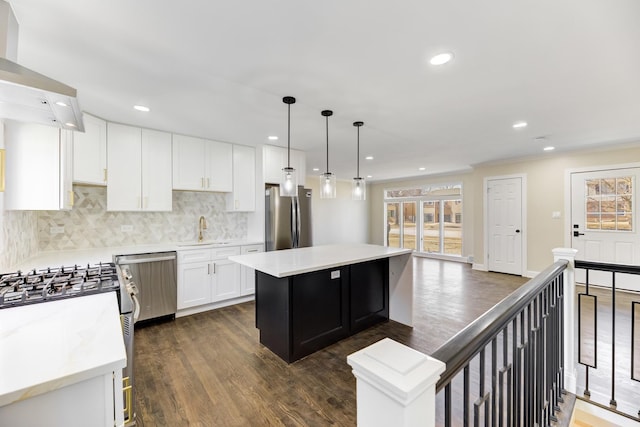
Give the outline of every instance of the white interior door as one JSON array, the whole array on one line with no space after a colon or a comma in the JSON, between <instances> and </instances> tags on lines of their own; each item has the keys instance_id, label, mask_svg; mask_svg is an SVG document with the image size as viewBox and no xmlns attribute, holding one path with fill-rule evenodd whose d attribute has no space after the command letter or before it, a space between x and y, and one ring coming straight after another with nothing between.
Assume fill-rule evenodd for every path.
<instances>
[{"instance_id":1,"label":"white interior door","mask_svg":"<svg viewBox=\"0 0 640 427\"><path fill-rule=\"evenodd\" d=\"M487 197L488 269L492 271L513 274L522 275L522 237L523 233L522 226L522 177L491 179L487 181Z\"/></svg>"},{"instance_id":2,"label":"white interior door","mask_svg":"<svg viewBox=\"0 0 640 427\"><path fill-rule=\"evenodd\" d=\"M640 265L640 240L635 215L637 204L637 188L640 168L627 168L571 173L571 189L572 247L577 250L576 259L589 261L633 265ZM639 278L624 274L616 274L616 286L622 288L640 290ZM611 286L611 273L591 271L588 279L591 284ZM579 268L576 272L576 281L585 282L585 271Z\"/></svg>"}]
</instances>

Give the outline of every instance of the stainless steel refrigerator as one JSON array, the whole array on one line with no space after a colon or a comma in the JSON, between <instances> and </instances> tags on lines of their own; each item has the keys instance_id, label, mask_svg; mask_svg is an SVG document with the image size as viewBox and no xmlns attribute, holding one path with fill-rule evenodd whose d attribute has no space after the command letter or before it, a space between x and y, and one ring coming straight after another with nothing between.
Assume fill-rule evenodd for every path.
<instances>
[{"instance_id":1,"label":"stainless steel refrigerator","mask_svg":"<svg viewBox=\"0 0 640 427\"><path fill-rule=\"evenodd\" d=\"M265 196L265 211L266 215L265 234L266 250L269 251L312 246L311 203L312 190L298 186L297 197L280 197L278 186L267 186Z\"/></svg>"}]
</instances>

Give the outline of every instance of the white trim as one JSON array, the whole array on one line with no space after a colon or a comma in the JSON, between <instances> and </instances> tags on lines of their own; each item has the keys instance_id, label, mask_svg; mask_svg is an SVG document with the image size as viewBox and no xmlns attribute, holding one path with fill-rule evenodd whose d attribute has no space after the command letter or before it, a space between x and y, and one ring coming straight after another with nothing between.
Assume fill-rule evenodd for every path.
<instances>
[{"instance_id":1,"label":"white trim","mask_svg":"<svg viewBox=\"0 0 640 427\"><path fill-rule=\"evenodd\" d=\"M485 264L481 264L473 263L472 265L472 269L474 270L483 271L487 272L488 270Z\"/></svg>"},{"instance_id":2,"label":"white trim","mask_svg":"<svg viewBox=\"0 0 640 427\"><path fill-rule=\"evenodd\" d=\"M255 294L250 294L250 295L238 297L227 300L191 307L187 308L178 310L175 315L176 318L182 317L199 313L207 311L221 308L246 302L251 301L255 299Z\"/></svg>"},{"instance_id":3,"label":"white trim","mask_svg":"<svg viewBox=\"0 0 640 427\"><path fill-rule=\"evenodd\" d=\"M444 260L463 263L470 263L468 257L462 256L444 254L424 252L414 251L414 256L419 257L435 259Z\"/></svg>"},{"instance_id":4,"label":"white trim","mask_svg":"<svg viewBox=\"0 0 640 427\"><path fill-rule=\"evenodd\" d=\"M483 182L483 226L484 230L483 237L483 242L484 250L483 259L484 265L488 267L488 232L489 228L488 219L488 208L487 204L488 185L489 181L506 179L521 178L521 209L522 221L521 228L522 232L521 251L521 263L520 274L526 277L528 259L527 248L527 237L528 233L527 220L527 174L511 174L498 176L484 177Z\"/></svg>"},{"instance_id":5,"label":"white trim","mask_svg":"<svg viewBox=\"0 0 640 427\"><path fill-rule=\"evenodd\" d=\"M568 248L572 247L572 204L571 196L572 196L571 178L573 173L595 172L599 172L609 170L636 168L640 168L640 162L636 162L630 163L608 165L604 165L565 169L565 177L564 200L565 218L564 247Z\"/></svg>"},{"instance_id":6,"label":"white trim","mask_svg":"<svg viewBox=\"0 0 640 427\"><path fill-rule=\"evenodd\" d=\"M528 278L533 278L537 276L540 272L538 271L526 271L526 273L522 276Z\"/></svg>"}]
</instances>

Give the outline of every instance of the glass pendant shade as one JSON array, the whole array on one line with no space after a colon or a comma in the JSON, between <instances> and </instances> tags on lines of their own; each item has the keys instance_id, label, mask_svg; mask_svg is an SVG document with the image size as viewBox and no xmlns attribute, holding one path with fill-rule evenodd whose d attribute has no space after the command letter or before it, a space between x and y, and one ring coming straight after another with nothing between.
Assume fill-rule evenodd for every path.
<instances>
[{"instance_id":1,"label":"glass pendant shade","mask_svg":"<svg viewBox=\"0 0 640 427\"><path fill-rule=\"evenodd\" d=\"M283 101L288 107L287 132L287 166L283 168L279 186L280 196L289 197L296 197L298 184L296 170L290 166L290 112L291 104L296 102L295 98L290 96L283 97Z\"/></svg>"},{"instance_id":2,"label":"glass pendant shade","mask_svg":"<svg viewBox=\"0 0 640 427\"><path fill-rule=\"evenodd\" d=\"M336 177L331 173L327 172L322 174L319 178L320 184L320 195L321 199L330 199L336 197Z\"/></svg>"},{"instance_id":3,"label":"glass pendant shade","mask_svg":"<svg viewBox=\"0 0 640 427\"><path fill-rule=\"evenodd\" d=\"M297 189L298 185L297 178L297 174L295 169L291 167L286 167L282 169L280 185L280 196L289 197L293 197L297 196Z\"/></svg>"},{"instance_id":4,"label":"glass pendant shade","mask_svg":"<svg viewBox=\"0 0 640 427\"><path fill-rule=\"evenodd\" d=\"M366 183L364 178L357 177L352 179L352 200L366 200Z\"/></svg>"}]
</instances>

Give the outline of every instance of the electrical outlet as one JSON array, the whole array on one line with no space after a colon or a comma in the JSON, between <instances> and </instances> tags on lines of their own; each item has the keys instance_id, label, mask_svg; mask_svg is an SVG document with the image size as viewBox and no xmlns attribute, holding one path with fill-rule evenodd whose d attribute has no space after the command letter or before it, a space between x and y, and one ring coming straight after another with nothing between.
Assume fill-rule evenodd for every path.
<instances>
[{"instance_id":1,"label":"electrical outlet","mask_svg":"<svg viewBox=\"0 0 640 427\"><path fill-rule=\"evenodd\" d=\"M50 227L50 234L54 235L55 234L64 234L64 226L52 226L54 227Z\"/></svg>"},{"instance_id":2,"label":"electrical outlet","mask_svg":"<svg viewBox=\"0 0 640 427\"><path fill-rule=\"evenodd\" d=\"M121 232L132 232L133 230L133 226L131 225L121 225Z\"/></svg>"}]
</instances>

